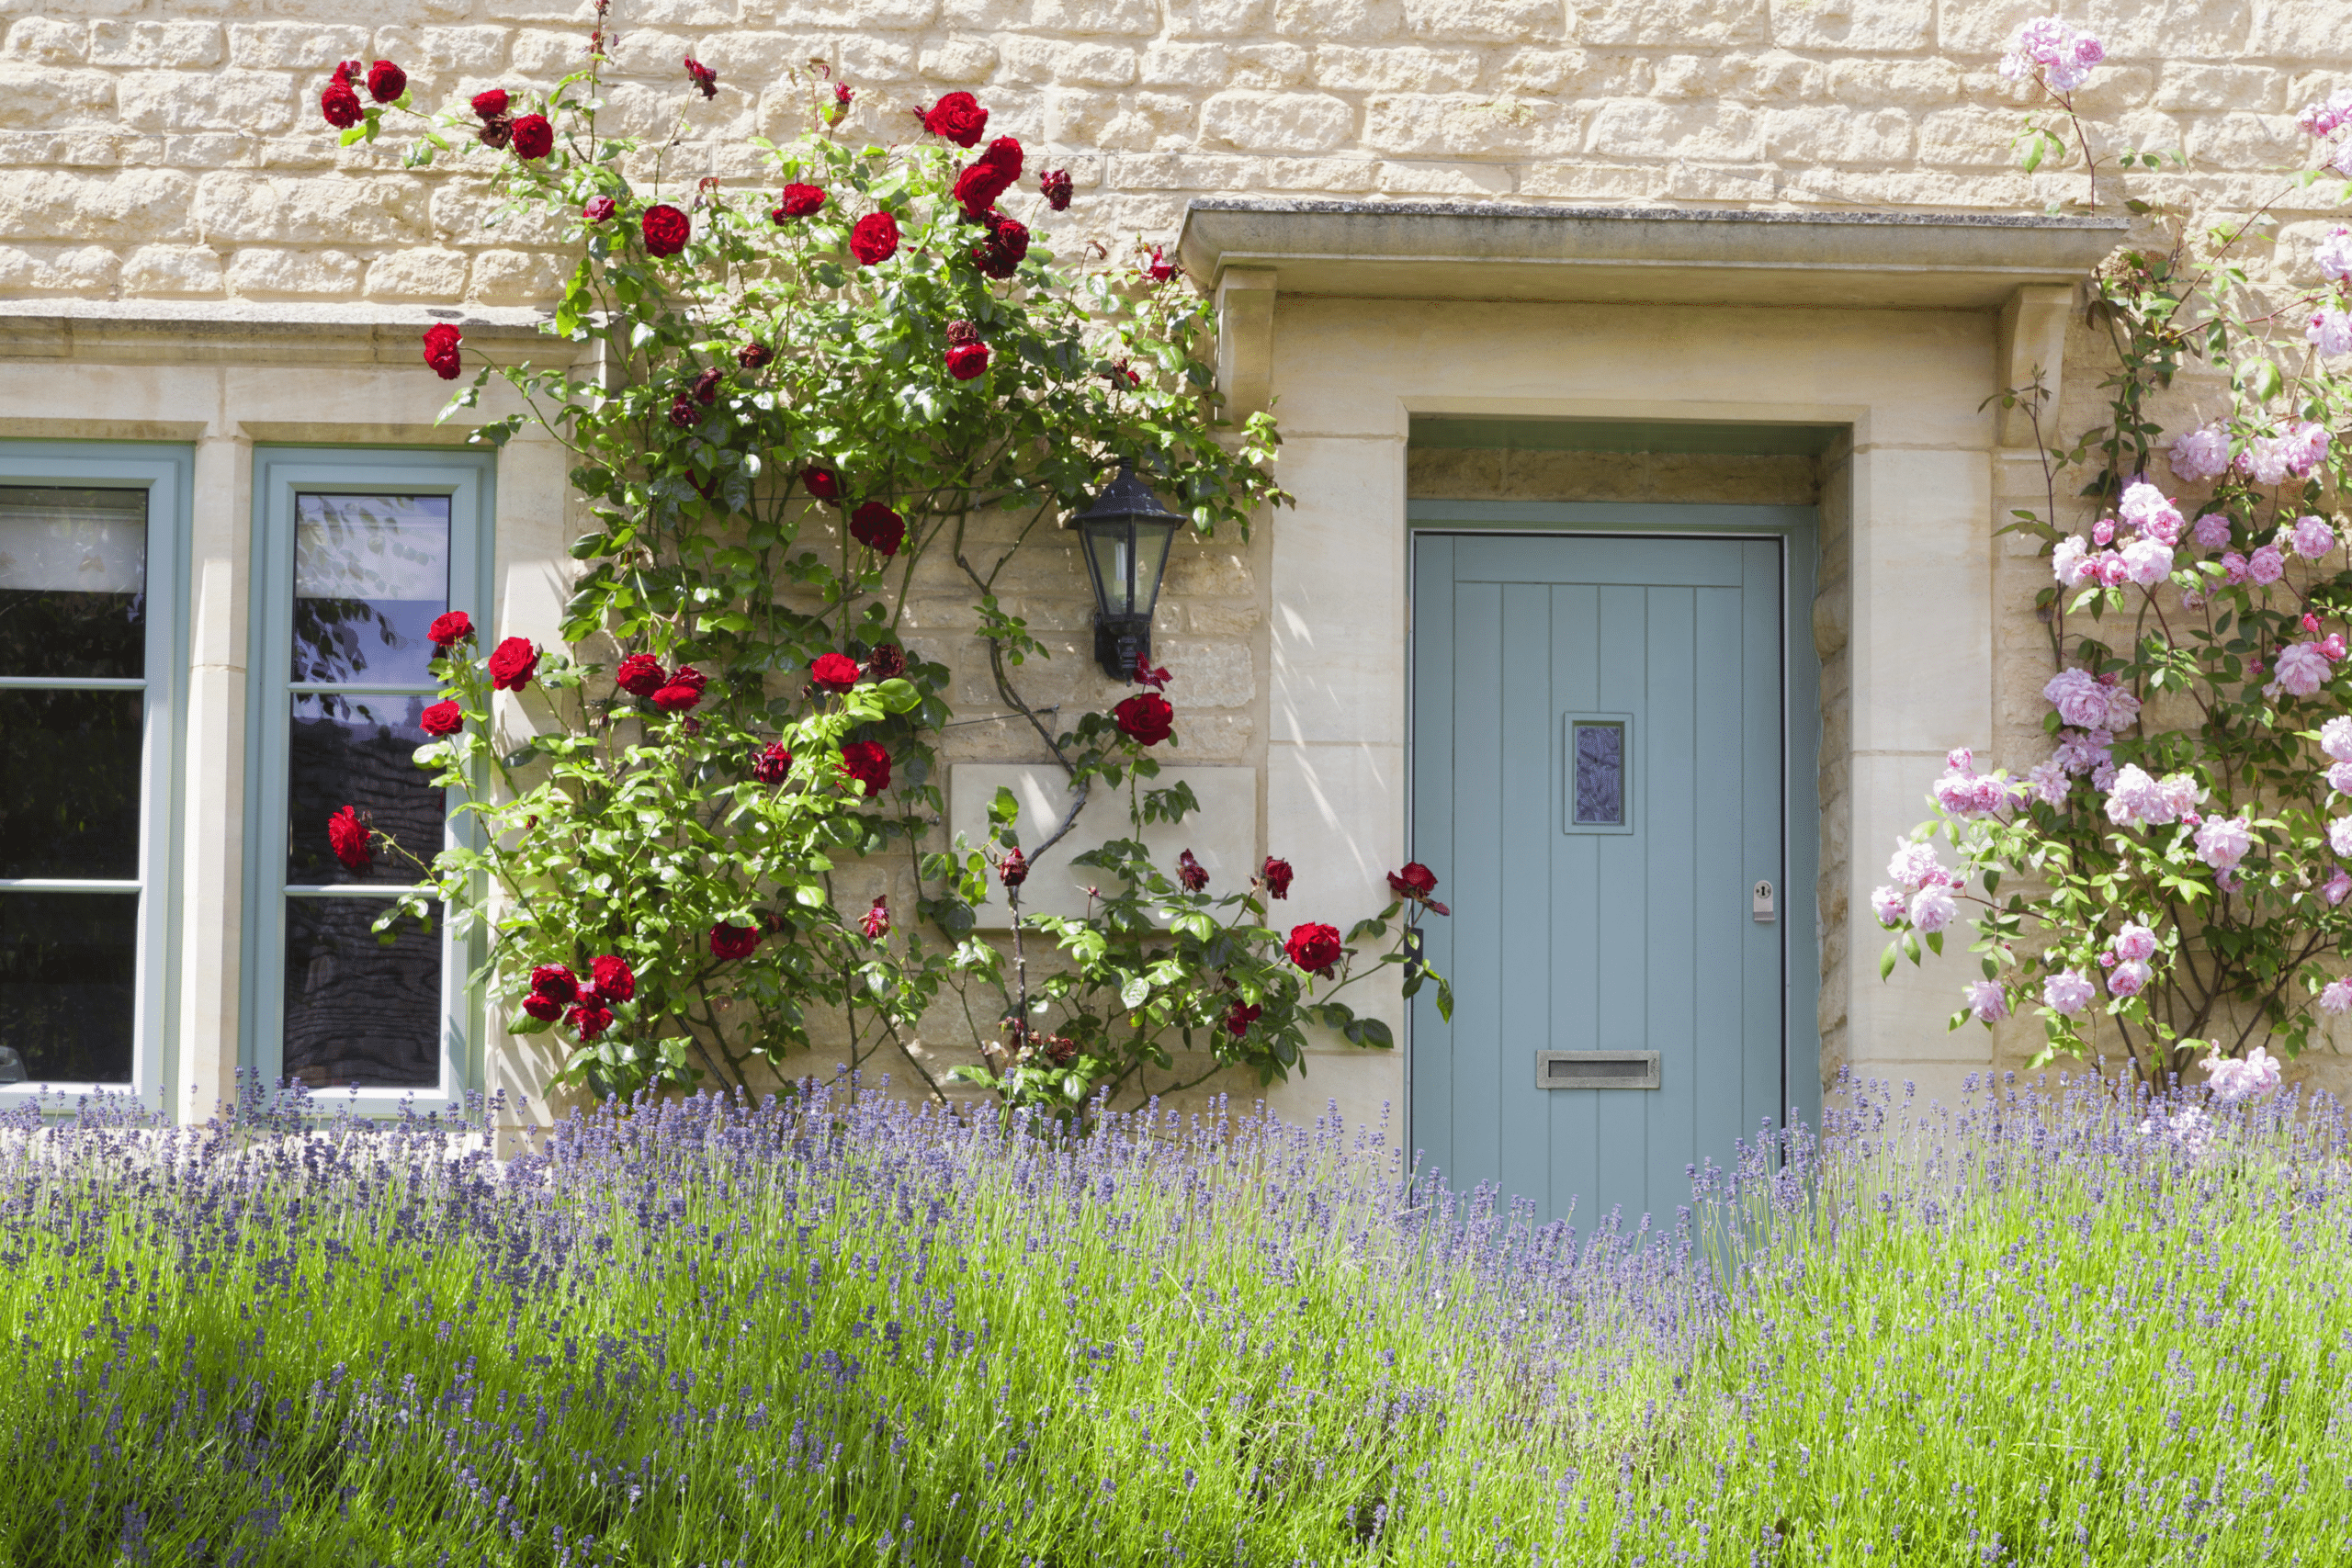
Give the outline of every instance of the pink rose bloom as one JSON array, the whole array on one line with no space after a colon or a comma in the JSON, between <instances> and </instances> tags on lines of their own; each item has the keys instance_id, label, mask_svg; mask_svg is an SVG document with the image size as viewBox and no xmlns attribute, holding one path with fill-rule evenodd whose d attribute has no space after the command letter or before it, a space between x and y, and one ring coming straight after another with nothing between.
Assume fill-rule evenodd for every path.
<instances>
[{"instance_id":1,"label":"pink rose bloom","mask_svg":"<svg viewBox=\"0 0 2352 1568\"><path fill-rule=\"evenodd\" d=\"M2352 119L2352 88L2344 88L2307 107L2298 117L2298 123L2309 135L2324 138ZM2346 231L2339 229L2336 232L2340 234Z\"/></svg>"},{"instance_id":2,"label":"pink rose bloom","mask_svg":"<svg viewBox=\"0 0 2352 1568\"><path fill-rule=\"evenodd\" d=\"M2126 487L2119 502L2118 515L2124 524L2144 534L2155 535L2168 544L2176 542L2182 524L2181 515L2171 501L2152 484L2137 481Z\"/></svg>"},{"instance_id":3,"label":"pink rose bloom","mask_svg":"<svg viewBox=\"0 0 2352 1568\"><path fill-rule=\"evenodd\" d=\"M2229 551L2222 555L2221 561L2225 570L2227 583L2233 584L2245 581L2248 574L2248 563L2246 556L2234 551Z\"/></svg>"},{"instance_id":4,"label":"pink rose bloom","mask_svg":"<svg viewBox=\"0 0 2352 1568\"><path fill-rule=\"evenodd\" d=\"M2222 871L2232 871L2251 849L2253 841L2249 818L2245 816L2228 818L2217 818L2208 819L2198 828L2195 837L2195 847L2199 859L2210 866Z\"/></svg>"},{"instance_id":5,"label":"pink rose bloom","mask_svg":"<svg viewBox=\"0 0 2352 1568\"><path fill-rule=\"evenodd\" d=\"M2352 761L2336 761L2331 763L2325 772L2324 777L2331 790L2339 795L2352 795Z\"/></svg>"},{"instance_id":6,"label":"pink rose bloom","mask_svg":"<svg viewBox=\"0 0 2352 1568\"><path fill-rule=\"evenodd\" d=\"M1909 915L1912 924L1920 931L1929 933L1940 932L1950 926L1957 912L1956 904L1948 889L1940 885L1922 887L1913 897L1909 906Z\"/></svg>"},{"instance_id":7,"label":"pink rose bloom","mask_svg":"<svg viewBox=\"0 0 2352 1568\"><path fill-rule=\"evenodd\" d=\"M2339 867L2322 887L2322 895L2330 907L2338 907L2348 894L2352 894L2352 874Z\"/></svg>"},{"instance_id":8,"label":"pink rose bloom","mask_svg":"<svg viewBox=\"0 0 2352 1568\"><path fill-rule=\"evenodd\" d=\"M2064 768L2053 761L2045 762L2031 770L2028 776L2028 788L2032 796L2054 807L2062 807L2071 788L2071 779Z\"/></svg>"},{"instance_id":9,"label":"pink rose bloom","mask_svg":"<svg viewBox=\"0 0 2352 1568\"><path fill-rule=\"evenodd\" d=\"M2308 560L2318 560L2333 551L2336 541L2332 529L2324 520L2315 515L2304 515L2295 519L2291 532L2291 547L2295 555Z\"/></svg>"},{"instance_id":10,"label":"pink rose bloom","mask_svg":"<svg viewBox=\"0 0 2352 1568\"><path fill-rule=\"evenodd\" d=\"M2228 545L2231 536L2231 524L2224 514L2208 513L2198 517L2193 528L2193 536L2199 547L2209 550L2221 549Z\"/></svg>"},{"instance_id":11,"label":"pink rose bloom","mask_svg":"<svg viewBox=\"0 0 2352 1568\"><path fill-rule=\"evenodd\" d=\"M2134 827L2172 819L2164 814L2167 805L2155 779L2135 764L2126 764L2118 771L2105 807L2110 820L2122 827Z\"/></svg>"},{"instance_id":12,"label":"pink rose bloom","mask_svg":"<svg viewBox=\"0 0 2352 1568\"><path fill-rule=\"evenodd\" d=\"M2082 1011L2096 998L2096 987L2088 977L2078 971L2068 969L2051 976L2044 987L2043 1000L2054 1012L2070 1017Z\"/></svg>"},{"instance_id":13,"label":"pink rose bloom","mask_svg":"<svg viewBox=\"0 0 2352 1568\"><path fill-rule=\"evenodd\" d=\"M2199 483L2217 479L2226 471L2230 458L2230 439L2226 425L2215 423L2179 434L2168 452L2168 462L2175 475L2186 483Z\"/></svg>"},{"instance_id":14,"label":"pink rose bloom","mask_svg":"<svg viewBox=\"0 0 2352 1568\"><path fill-rule=\"evenodd\" d=\"M2144 536L2126 544L2120 558L2130 581L2143 587L2153 587L2165 581L2172 570L2174 558L2172 548L2164 540L2152 536Z\"/></svg>"},{"instance_id":15,"label":"pink rose bloom","mask_svg":"<svg viewBox=\"0 0 2352 1568\"><path fill-rule=\"evenodd\" d=\"M2255 584L2267 586L2279 581L2284 571L2284 556L2276 544L2267 544L2256 550L2246 560L2246 574Z\"/></svg>"},{"instance_id":16,"label":"pink rose bloom","mask_svg":"<svg viewBox=\"0 0 2352 1568\"><path fill-rule=\"evenodd\" d=\"M2116 533L2116 525L2112 519L2102 518L2094 525L2091 535L2092 543L2104 547L2113 542Z\"/></svg>"},{"instance_id":17,"label":"pink rose bloom","mask_svg":"<svg viewBox=\"0 0 2352 1568\"><path fill-rule=\"evenodd\" d=\"M2273 1093L2280 1084L2280 1063L2259 1045L2243 1060L2234 1060L2213 1055L2204 1060L2208 1086L2222 1103L2232 1104ZM2352 1008L2352 982L2339 981L2322 992L2321 1004L2323 1010L2338 1014ZM2339 987L2345 987L2332 1005L2328 995Z\"/></svg>"},{"instance_id":18,"label":"pink rose bloom","mask_svg":"<svg viewBox=\"0 0 2352 1568\"><path fill-rule=\"evenodd\" d=\"M2326 829L2329 844L2334 852L2340 857L2352 857L2352 818L2340 817L2329 818Z\"/></svg>"},{"instance_id":19,"label":"pink rose bloom","mask_svg":"<svg viewBox=\"0 0 2352 1568\"><path fill-rule=\"evenodd\" d=\"M1988 1025L2009 1016L2009 1006L2005 987L1998 981L1982 978L1965 987L1965 1005L1978 1021Z\"/></svg>"},{"instance_id":20,"label":"pink rose bloom","mask_svg":"<svg viewBox=\"0 0 2352 1568\"><path fill-rule=\"evenodd\" d=\"M2101 729L2063 731L2052 761L2071 775L2080 775L2106 767L2111 779L2111 735Z\"/></svg>"},{"instance_id":21,"label":"pink rose bloom","mask_svg":"<svg viewBox=\"0 0 2352 1568\"><path fill-rule=\"evenodd\" d=\"M1907 906L1906 895L1902 888L1883 886L1873 890L1871 896L1871 902L1874 916L1882 927L1892 928L1901 923L1905 917Z\"/></svg>"},{"instance_id":22,"label":"pink rose bloom","mask_svg":"<svg viewBox=\"0 0 2352 1568\"><path fill-rule=\"evenodd\" d=\"M2352 141L2347 141L2337 147L2335 156L2331 159L2329 166L2339 175L2352 179Z\"/></svg>"},{"instance_id":23,"label":"pink rose bloom","mask_svg":"<svg viewBox=\"0 0 2352 1568\"><path fill-rule=\"evenodd\" d=\"M1893 882L1907 890L1940 886L1952 879L1940 863L1933 844L1905 840L1898 841L1898 848L1889 862L1887 873Z\"/></svg>"},{"instance_id":24,"label":"pink rose bloom","mask_svg":"<svg viewBox=\"0 0 2352 1568\"><path fill-rule=\"evenodd\" d=\"M2127 998L2137 995L2154 976L2151 966L2142 961L2120 962L2108 976L2108 987L2111 995Z\"/></svg>"},{"instance_id":25,"label":"pink rose bloom","mask_svg":"<svg viewBox=\"0 0 2352 1568\"><path fill-rule=\"evenodd\" d=\"M2292 425L2285 437L2289 469L2298 478L2308 478L2324 458L2330 447L2332 437L2326 427L2314 423L2306 422Z\"/></svg>"},{"instance_id":26,"label":"pink rose bloom","mask_svg":"<svg viewBox=\"0 0 2352 1568\"><path fill-rule=\"evenodd\" d=\"M2239 468L2261 484L2275 485L2283 481L2288 470L2290 455L2290 445L2281 437L2262 436L2252 439L2238 459Z\"/></svg>"},{"instance_id":27,"label":"pink rose bloom","mask_svg":"<svg viewBox=\"0 0 2352 1568\"><path fill-rule=\"evenodd\" d=\"M2127 728L2135 722L2142 707L2141 702L2134 694L2109 676L2101 678L2101 686L2106 694L2106 710L2104 721L2097 728L2112 732L2118 732Z\"/></svg>"},{"instance_id":28,"label":"pink rose bloom","mask_svg":"<svg viewBox=\"0 0 2352 1568\"><path fill-rule=\"evenodd\" d=\"M2046 682L2043 694L2066 724L2086 729L2104 728L2108 708L2108 692L2088 671L2067 668Z\"/></svg>"},{"instance_id":29,"label":"pink rose bloom","mask_svg":"<svg viewBox=\"0 0 2352 1568\"><path fill-rule=\"evenodd\" d=\"M2328 660L2316 645L2306 641L2286 646L2278 653L2274 685L2295 696L2307 697L2316 693L2329 679L2331 671Z\"/></svg>"},{"instance_id":30,"label":"pink rose bloom","mask_svg":"<svg viewBox=\"0 0 2352 1568\"><path fill-rule=\"evenodd\" d=\"M2149 927L2127 922L2110 942L2109 948L2119 959L2125 962L2145 961L2153 957L2158 946L2156 935Z\"/></svg>"},{"instance_id":31,"label":"pink rose bloom","mask_svg":"<svg viewBox=\"0 0 2352 1568\"><path fill-rule=\"evenodd\" d=\"M2352 716L2340 716L2328 720L2320 729L2319 738L2321 748L2330 758L2339 762L2352 762Z\"/></svg>"},{"instance_id":32,"label":"pink rose bloom","mask_svg":"<svg viewBox=\"0 0 2352 1568\"><path fill-rule=\"evenodd\" d=\"M2312 315L2305 337L2322 356L2336 356L2352 351L2352 313L2329 305Z\"/></svg>"},{"instance_id":33,"label":"pink rose bloom","mask_svg":"<svg viewBox=\"0 0 2352 1568\"><path fill-rule=\"evenodd\" d=\"M2342 281L2352 276L2352 230L2338 226L2320 242L2314 252L2314 262L2323 275L2333 281ZM2346 89L2341 96L2352 99L2352 89Z\"/></svg>"},{"instance_id":34,"label":"pink rose bloom","mask_svg":"<svg viewBox=\"0 0 2352 1568\"><path fill-rule=\"evenodd\" d=\"M2130 569L2123 557L2117 553L2107 552L2096 558L2099 580L2105 586L2119 587L2131 580Z\"/></svg>"},{"instance_id":35,"label":"pink rose bloom","mask_svg":"<svg viewBox=\"0 0 2352 1568\"><path fill-rule=\"evenodd\" d=\"M2329 984L2320 994L2319 1004L2324 1010L2336 1015L2352 1010L2352 979L2339 979Z\"/></svg>"},{"instance_id":36,"label":"pink rose bloom","mask_svg":"<svg viewBox=\"0 0 2352 1568\"><path fill-rule=\"evenodd\" d=\"M2081 536L2070 536L2058 543L2052 555L2053 576L2067 590L2076 589L2087 578L2095 576L2097 570L2089 565L2089 548Z\"/></svg>"}]
</instances>

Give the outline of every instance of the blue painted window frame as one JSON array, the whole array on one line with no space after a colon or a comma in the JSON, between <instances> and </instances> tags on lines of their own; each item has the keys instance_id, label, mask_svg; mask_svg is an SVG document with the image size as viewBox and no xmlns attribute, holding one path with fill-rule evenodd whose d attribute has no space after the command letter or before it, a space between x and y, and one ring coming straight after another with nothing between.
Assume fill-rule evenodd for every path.
<instances>
[{"instance_id":1,"label":"blue painted window frame","mask_svg":"<svg viewBox=\"0 0 2352 1568\"><path fill-rule=\"evenodd\" d=\"M178 914L175 874L180 858L180 781L184 774L187 651L186 628L193 499L194 448L161 444L8 441L0 441L0 484L143 490L147 496L147 631L142 721L142 810L138 880L132 884L95 883L74 879L16 879L0 886L27 891L81 888L141 893L131 1077L129 1083L0 1086L0 1109L37 1100L49 1110L69 1109L74 1100L101 1089L134 1094L149 1110L164 1113L177 1072ZM0 686L90 687L108 683L66 679L0 678Z\"/></svg>"},{"instance_id":2,"label":"blue painted window frame","mask_svg":"<svg viewBox=\"0 0 2352 1568\"><path fill-rule=\"evenodd\" d=\"M262 1083L275 1087L283 1077L285 899L290 895L282 840L288 808L296 494L305 492L447 495L450 498L449 609L468 612L486 638L494 554L495 455L461 449L256 446L254 453L252 604L250 627L247 781L246 930L242 980L240 1065ZM329 1106L368 1115L395 1115L423 1100L458 1101L482 1083L483 1015L480 990L469 982L480 958L480 942L459 942L445 919L436 927L442 944L442 1035L438 1080L429 1087L322 1090L314 1097ZM401 886L369 885L329 893L290 892L291 897L392 897ZM453 818L451 834L465 830Z\"/></svg>"}]
</instances>

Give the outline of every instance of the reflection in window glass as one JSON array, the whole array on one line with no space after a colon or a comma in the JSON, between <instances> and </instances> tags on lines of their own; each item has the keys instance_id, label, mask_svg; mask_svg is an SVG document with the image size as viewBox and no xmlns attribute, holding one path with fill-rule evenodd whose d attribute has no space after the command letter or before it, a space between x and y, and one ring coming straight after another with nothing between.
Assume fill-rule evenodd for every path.
<instances>
[{"instance_id":1,"label":"reflection in window glass","mask_svg":"<svg viewBox=\"0 0 2352 1568\"><path fill-rule=\"evenodd\" d=\"M0 485L0 675L80 678L138 678L144 673L146 491L135 490L70 490Z\"/></svg>"},{"instance_id":2,"label":"reflection in window glass","mask_svg":"<svg viewBox=\"0 0 2352 1568\"><path fill-rule=\"evenodd\" d=\"M141 727L145 694L136 689L68 690L0 687L0 877L130 880L139 876L142 759Z\"/></svg>"},{"instance_id":3,"label":"reflection in window glass","mask_svg":"<svg viewBox=\"0 0 2352 1568\"><path fill-rule=\"evenodd\" d=\"M371 925L387 906L381 897L288 897L287 901L282 1071L314 1088L430 1088L438 1083L441 1026L441 938L438 926L428 935L406 919L394 943L382 946Z\"/></svg>"},{"instance_id":4,"label":"reflection in window glass","mask_svg":"<svg viewBox=\"0 0 2352 1568\"><path fill-rule=\"evenodd\" d=\"M428 634L431 622L447 609L450 500L445 496L420 497L306 494L296 496L295 592L291 678L295 682L430 685L433 651Z\"/></svg>"},{"instance_id":5,"label":"reflection in window glass","mask_svg":"<svg viewBox=\"0 0 2352 1568\"><path fill-rule=\"evenodd\" d=\"M345 805L351 805L427 864L443 846L447 802L427 771L415 766L412 754L430 739L420 726L421 710L435 698L428 694L349 697L330 694L298 694L289 698L288 883L297 886L350 883L406 886L424 880L421 867L378 848L376 865L367 874L354 874L336 861L328 842L327 820Z\"/></svg>"},{"instance_id":6,"label":"reflection in window glass","mask_svg":"<svg viewBox=\"0 0 2352 1568\"><path fill-rule=\"evenodd\" d=\"M0 1088L12 1084L127 1083L131 1077L140 895L11 890L0 897Z\"/></svg>"},{"instance_id":7,"label":"reflection in window glass","mask_svg":"<svg viewBox=\"0 0 2352 1568\"><path fill-rule=\"evenodd\" d=\"M1578 825L1617 826L1624 824L1623 726L1611 723L1590 724L1574 724L1575 808L1573 821Z\"/></svg>"}]
</instances>

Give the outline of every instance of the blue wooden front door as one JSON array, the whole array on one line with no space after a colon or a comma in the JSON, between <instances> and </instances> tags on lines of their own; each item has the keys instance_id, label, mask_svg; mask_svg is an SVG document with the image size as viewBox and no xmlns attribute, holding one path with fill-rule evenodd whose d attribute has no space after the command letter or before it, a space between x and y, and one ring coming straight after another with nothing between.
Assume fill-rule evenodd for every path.
<instances>
[{"instance_id":1,"label":"blue wooden front door","mask_svg":"<svg viewBox=\"0 0 2352 1568\"><path fill-rule=\"evenodd\" d=\"M1420 534L1415 540L1413 855L1437 872L1454 915L1429 920L1429 955L1457 993L1450 1026L1424 995L1413 1015L1409 1113L1413 1142L1457 1190L1486 1180L1588 1233L1614 1208L1629 1228L1645 1212L1666 1224L1691 1195L1690 1168L1710 1158L1722 1165L1783 1107L1784 834L1781 540Z\"/></svg>"}]
</instances>

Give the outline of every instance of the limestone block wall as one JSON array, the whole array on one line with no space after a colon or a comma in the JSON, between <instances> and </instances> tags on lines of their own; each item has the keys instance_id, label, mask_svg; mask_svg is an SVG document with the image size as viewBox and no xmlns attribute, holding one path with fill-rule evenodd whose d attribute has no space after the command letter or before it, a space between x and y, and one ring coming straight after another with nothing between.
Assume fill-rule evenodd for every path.
<instances>
[{"instance_id":1,"label":"limestone block wall","mask_svg":"<svg viewBox=\"0 0 2352 1568\"><path fill-rule=\"evenodd\" d=\"M1083 195L1060 225L1111 243L1171 239L1186 197L1237 194L2025 210L2082 194L2078 174L2018 175L2007 147L2027 94L1994 70L2008 32L2047 0L614 0L607 121L631 133L662 133L685 111L667 180L753 176L743 134L787 134L804 120L805 100L781 72L820 59L860 92L846 134L895 140L912 130L909 109L951 86L972 89L1044 164L1069 166ZM463 175L403 174L385 148L338 149L315 104L340 59L397 59L427 105L491 86L544 85L582 62L589 0L0 0L0 298L345 299L526 303L546 296L556 266L525 237L484 234L481 195ZM2056 8L2103 35L2110 54L2080 99L2133 145L2185 151L2189 171L2134 178L2140 193L2222 209L2248 206L2259 171L2300 155L2293 108L2352 77L2352 38L2338 0L2097 0ZM2323 196L2280 208L2285 254L2307 252ZM686 105L679 60L689 52L718 70L719 96Z\"/></svg>"}]
</instances>

